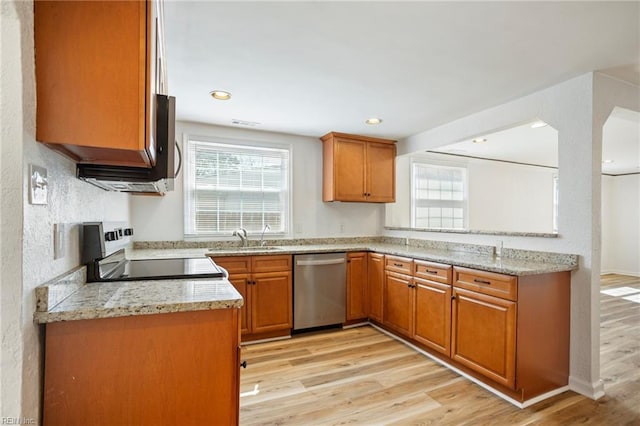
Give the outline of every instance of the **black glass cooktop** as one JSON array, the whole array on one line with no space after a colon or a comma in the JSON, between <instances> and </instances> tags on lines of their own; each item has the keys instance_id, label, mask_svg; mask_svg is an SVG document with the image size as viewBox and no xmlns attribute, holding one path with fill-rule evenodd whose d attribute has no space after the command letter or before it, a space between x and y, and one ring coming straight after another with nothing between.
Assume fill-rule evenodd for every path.
<instances>
[{"instance_id":1,"label":"black glass cooktop","mask_svg":"<svg viewBox=\"0 0 640 426\"><path fill-rule=\"evenodd\" d=\"M88 281L112 281L194 278L222 278L226 275L209 257L197 258L135 260L124 259L124 253L117 253L88 266Z\"/></svg>"}]
</instances>

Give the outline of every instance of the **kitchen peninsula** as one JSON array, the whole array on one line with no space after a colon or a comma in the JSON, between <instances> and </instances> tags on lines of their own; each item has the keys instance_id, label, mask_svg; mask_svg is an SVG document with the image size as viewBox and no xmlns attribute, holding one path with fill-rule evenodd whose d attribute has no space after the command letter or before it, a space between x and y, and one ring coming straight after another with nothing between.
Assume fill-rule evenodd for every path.
<instances>
[{"instance_id":1,"label":"kitchen peninsula","mask_svg":"<svg viewBox=\"0 0 640 426\"><path fill-rule=\"evenodd\" d=\"M239 371L239 338L238 311L244 301L226 279L189 279L84 283L86 268L82 267L72 273L36 289L38 309L34 316L37 323L45 324L44 425L126 424L206 424L215 418L226 424L238 423Z\"/></svg>"}]
</instances>

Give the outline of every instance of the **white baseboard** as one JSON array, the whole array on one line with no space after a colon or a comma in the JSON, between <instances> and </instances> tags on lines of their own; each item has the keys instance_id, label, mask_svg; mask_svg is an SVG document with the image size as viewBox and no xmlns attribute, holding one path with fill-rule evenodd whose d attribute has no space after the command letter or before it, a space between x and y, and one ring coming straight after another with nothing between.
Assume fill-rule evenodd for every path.
<instances>
[{"instance_id":1,"label":"white baseboard","mask_svg":"<svg viewBox=\"0 0 640 426\"><path fill-rule=\"evenodd\" d=\"M441 365L453 371L478 385L506 401L521 409L526 408L536 403L571 389L569 386L564 386L551 391L528 400L524 402L520 402L497 390L476 378L438 358L405 340L372 323L368 324L385 334L404 344Z\"/></svg>"},{"instance_id":2,"label":"white baseboard","mask_svg":"<svg viewBox=\"0 0 640 426\"><path fill-rule=\"evenodd\" d=\"M602 380L599 380L593 383L590 383L580 379L570 376L569 379L569 388L573 391L580 394L592 399L597 400L605 395L604 388L604 384Z\"/></svg>"},{"instance_id":3,"label":"white baseboard","mask_svg":"<svg viewBox=\"0 0 640 426\"><path fill-rule=\"evenodd\" d=\"M621 275L636 277L640 277L640 272L636 271L626 271L614 269L606 269L608 270L603 270L599 273L602 275L614 274Z\"/></svg>"},{"instance_id":4,"label":"white baseboard","mask_svg":"<svg viewBox=\"0 0 640 426\"><path fill-rule=\"evenodd\" d=\"M345 326L341 327L344 329L347 329L360 327L364 326L369 325L371 324L367 321L363 321L365 322L362 322Z\"/></svg>"},{"instance_id":5,"label":"white baseboard","mask_svg":"<svg viewBox=\"0 0 640 426\"><path fill-rule=\"evenodd\" d=\"M292 335L285 335L287 336L282 336L257 340L249 341L245 342L241 341L241 346L251 345L261 343L271 342L274 341L290 339Z\"/></svg>"}]
</instances>

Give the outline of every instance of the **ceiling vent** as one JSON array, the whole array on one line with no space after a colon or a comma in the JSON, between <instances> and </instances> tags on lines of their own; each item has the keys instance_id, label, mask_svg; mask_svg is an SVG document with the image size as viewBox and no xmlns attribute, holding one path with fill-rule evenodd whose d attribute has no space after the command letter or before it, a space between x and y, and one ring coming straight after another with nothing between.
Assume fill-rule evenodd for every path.
<instances>
[{"instance_id":1,"label":"ceiling vent","mask_svg":"<svg viewBox=\"0 0 640 426\"><path fill-rule=\"evenodd\" d=\"M256 122L241 120L237 119L233 119L232 118L231 123L235 125L245 126L254 127L260 124L261 123Z\"/></svg>"}]
</instances>

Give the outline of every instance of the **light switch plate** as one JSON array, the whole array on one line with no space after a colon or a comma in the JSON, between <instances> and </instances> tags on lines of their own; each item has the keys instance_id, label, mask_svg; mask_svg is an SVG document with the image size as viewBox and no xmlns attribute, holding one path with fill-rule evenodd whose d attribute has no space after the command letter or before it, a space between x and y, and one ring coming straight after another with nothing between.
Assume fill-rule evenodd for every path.
<instances>
[{"instance_id":1,"label":"light switch plate","mask_svg":"<svg viewBox=\"0 0 640 426\"><path fill-rule=\"evenodd\" d=\"M48 186L47 169L46 168L30 164L29 173L29 200L30 204L39 205L46 205L47 203Z\"/></svg>"}]
</instances>

